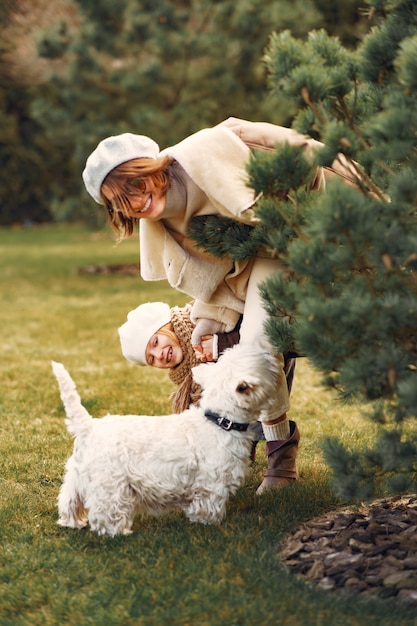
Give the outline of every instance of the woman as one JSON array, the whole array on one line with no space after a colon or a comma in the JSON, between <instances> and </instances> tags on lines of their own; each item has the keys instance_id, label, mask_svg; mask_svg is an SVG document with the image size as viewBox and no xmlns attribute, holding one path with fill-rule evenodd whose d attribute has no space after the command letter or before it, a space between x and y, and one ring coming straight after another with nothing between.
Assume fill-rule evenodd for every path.
<instances>
[{"instance_id":1,"label":"woman","mask_svg":"<svg viewBox=\"0 0 417 626\"><path fill-rule=\"evenodd\" d=\"M190 223L194 216L215 214L252 224L258 221L253 210L258 198L248 185L247 166L251 149L258 148L273 150L277 143L288 143L300 146L308 153L323 144L288 129L265 123L256 123L230 118L217 126L199 131L179 143L160 152L157 144L149 137L127 133L102 140L87 160L83 178L87 190L96 202L106 207L111 225L122 239L133 234L136 224L140 223L140 255L141 275L144 280L168 280L171 286L195 298L191 318L195 326L192 338L193 344L201 346L201 337L218 331L220 327L226 331L233 330L241 314L240 343L251 343L273 352L273 348L264 332L266 315L257 286L272 274L282 270L279 260L271 258L262 250L256 258L243 262L232 262L229 258L217 259L197 248L187 234ZM289 398L282 368L277 385L277 392L270 413L262 418L264 435L267 442L268 468L258 494L266 488L278 487L297 477L296 464L299 436L296 424L288 419ZM323 187L325 178L340 169L340 175L348 176L348 172L335 163L335 169L327 172L322 168L317 168L309 184L314 190ZM275 355L283 363L283 355Z\"/></svg>"}]
</instances>

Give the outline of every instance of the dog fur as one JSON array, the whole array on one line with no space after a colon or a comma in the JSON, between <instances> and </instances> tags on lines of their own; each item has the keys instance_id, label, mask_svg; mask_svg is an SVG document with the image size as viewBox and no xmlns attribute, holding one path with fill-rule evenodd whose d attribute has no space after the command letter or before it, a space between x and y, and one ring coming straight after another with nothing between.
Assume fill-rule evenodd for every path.
<instances>
[{"instance_id":1,"label":"dog fur","mask_svg":"<svg viewBox=\"0 0 417 626\"><path fill-rule=\"evenodd\" d=\"M238 345L226 351L217 363L203 364L193 368L193 378L204 388L199 406L192 406L182 413L161 416L109 415L99 419L92 418L82 404L74 383L64 366L52 361L52 368L58 382L67 417L65 421L68 431L75 437L73 453L66 463L65 477L58 496L59 526L80 529L89 524L91 530L101 535L107 534L111 536L130 533L134 517L139 512L158 515L180 508L190 521L216 525L224 519L228 499L243 483L250 465L251 436L250 431L225 430L205 416L205 411L209 410L234 422L245 424L255 423L272 398L278 375L276 360L270 355L250 346Z\"/></svg>"}]
</instances>

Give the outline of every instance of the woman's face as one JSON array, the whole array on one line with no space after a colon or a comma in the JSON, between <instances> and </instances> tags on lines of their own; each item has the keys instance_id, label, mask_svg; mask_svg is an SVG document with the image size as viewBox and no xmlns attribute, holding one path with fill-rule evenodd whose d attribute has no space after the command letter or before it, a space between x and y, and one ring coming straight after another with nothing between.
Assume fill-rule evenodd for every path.
<instances>
[{"instance_id":1,"label":"woman's face","mask_svg":"<svg viewBox=\"0 0 417 626\"><path fill-rule=\"evenodd\" d=\"M183 359L183 352L180 346L176 343L168 336L162 333L155 333L148 342L146 349L146 360L148 365L163 369L172 368L181 363Z\"/></svg>"},{"instance_id":2,"label":"woman's face","mask_svg":"<svg viewBox=\"0 0 417 626\"><path fill-rule=\"evenodd\" d=\"M128 217L136 219L145 219L156 220L160 218L165 210L166 198L166 193L154 185L153 180L149 177L135 178L126 182L127 193L130 206L126 207L123 213ZM113 204L113 198L106 198L110 201L114 211L121 211L120 207L117 207L117 199L115 199Z\"/></svg>"}]
</instances>

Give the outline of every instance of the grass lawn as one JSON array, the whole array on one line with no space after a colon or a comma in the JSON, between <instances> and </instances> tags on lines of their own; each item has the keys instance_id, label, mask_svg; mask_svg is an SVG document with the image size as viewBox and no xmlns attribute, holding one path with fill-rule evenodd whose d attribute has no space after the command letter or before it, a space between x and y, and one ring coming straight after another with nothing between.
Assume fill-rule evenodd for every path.
<instances>
[{"instance_id":1,"label":"grass lawn","mask_svg":"<svg viewBox=\"0 0 417 626\"><path fill-rule=\"evenodd\" d=\"M230 502L226 521L219 527L192 525L178 512L161 518L137 518L132 536L112 539L98 537L89 532L58 528L56 502L66 460L71 453L72 441L64 426L64 413L49 361L61 361L72 375L87 409L97 418L108 412L161 414L170 411L169 393L174 389L165 372L131 366L121 355L117 331L129 310L150 299L181 305L188 300L163 282L145 283L137 276L79 273L79 269L92 264L134 263L138 261L137 237L116 246L109 232L93 233L75 225L0 230L1 303L0 488L0 626L46 625L103 626L299 626L401 626L417 624L416 612L388 601L360 599L322 591L287 573L277 558L277 546L284 535L301 522L332 509L340 504L332 493L320 446L323 436L336 434L353 447L364 445L374 440L377 428L360 415L358 407L341 405L333 394L320 388L320 376L305 359L299 359L292 397L291 417L298 422L302 438L299 456L300 481L290 487L258 497L254 494L267 464L262 443L247 483Z\"/></svg>"}]
</instances>

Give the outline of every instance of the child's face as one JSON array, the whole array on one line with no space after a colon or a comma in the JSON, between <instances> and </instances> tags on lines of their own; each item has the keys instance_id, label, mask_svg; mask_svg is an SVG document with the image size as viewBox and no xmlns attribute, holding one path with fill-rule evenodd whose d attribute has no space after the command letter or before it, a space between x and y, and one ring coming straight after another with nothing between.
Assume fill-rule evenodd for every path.
<instances>
[{"instance_id":1,"label":"child's face","mask_svg":"<svg viewBox=\"0 0 417 626\"><path fill-rule=\"evenodd\" d=\"M148 342L146 349L146 360L148 365L159 368L172 368L182 362L183 358L183 352L181 347L168 336L161 333L155 333Z\"/></svg>"}]
</instances>

